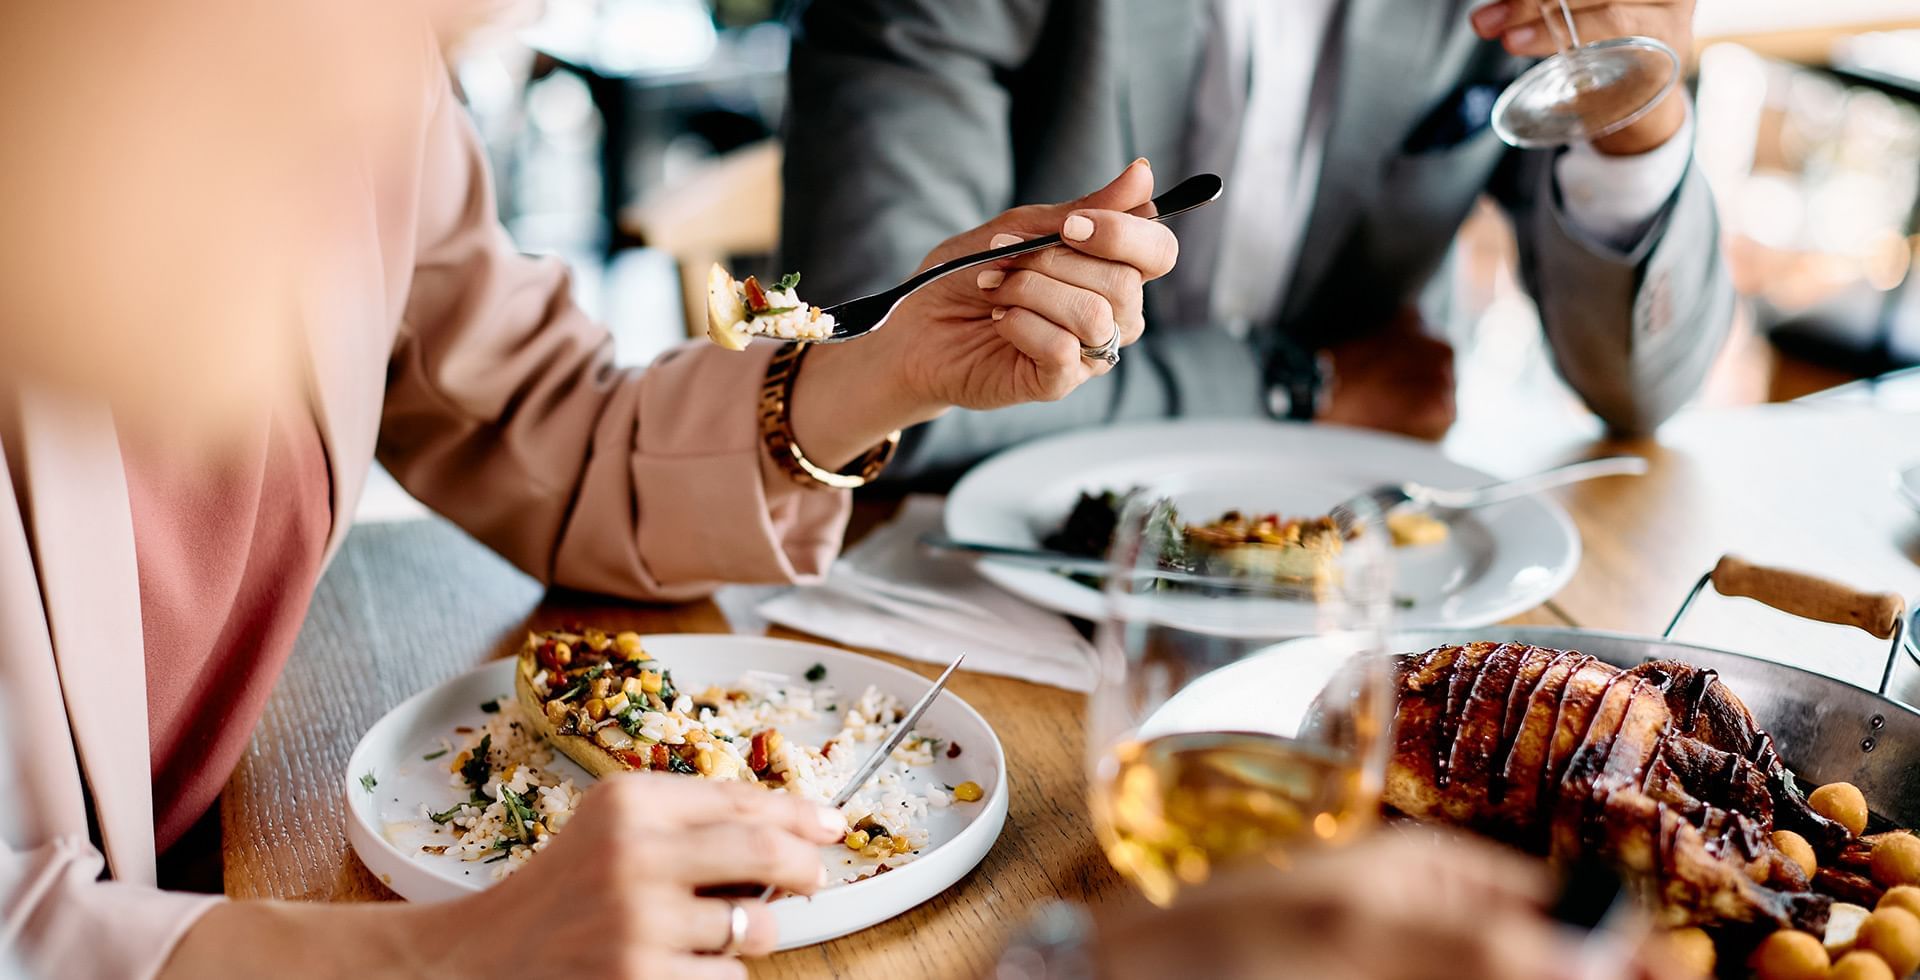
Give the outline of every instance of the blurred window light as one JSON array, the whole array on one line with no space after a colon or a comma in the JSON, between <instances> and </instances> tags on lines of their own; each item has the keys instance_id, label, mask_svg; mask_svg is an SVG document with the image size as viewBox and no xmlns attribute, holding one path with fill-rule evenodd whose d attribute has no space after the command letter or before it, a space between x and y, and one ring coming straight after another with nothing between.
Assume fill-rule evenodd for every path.
<instances>
[{"instance_id":1,"label":"blurred window light","mask_svg":"<svg viewBox=\"0 0 1920 980\"><path fill-rule=\"evenodd\" d=\"M1823 0L1815 4L1800 0L1699 0L1696 8L1695 32L1698 37L1709 37L1842 26L1910 22L1919 17L1913 0Z\"/></svg>"},{"instance_id":2,"label":"blurred window light","mask_svg":"<svg viewBox=\"0 0 1920 980\"><path fill-rule=\"evenodd\" d=\"M522 41L531 47L570 61L587 64L606 74L668 74L700 68L712 59L718 47L718 35L709 6L702 0L551 0L540 20L520 33Z\"/></svg>"}]
</instances>

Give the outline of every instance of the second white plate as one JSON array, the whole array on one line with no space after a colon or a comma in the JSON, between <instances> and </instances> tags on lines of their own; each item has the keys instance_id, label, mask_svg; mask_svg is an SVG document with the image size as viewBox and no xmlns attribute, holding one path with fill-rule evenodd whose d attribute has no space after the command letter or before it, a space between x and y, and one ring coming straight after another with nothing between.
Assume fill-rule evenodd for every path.
<instances>
[{"instance_id":1,"label":"second white plate","mask_svg":"<svg viewBox=\"0 0 1920 980\"><path fill-rule=\"evenodd\" d=\"M1321 513L1368 487L1411 480L1449 489L1495 482L1491 474L1451 461L1431 444L1360 429L1278 422L1197 420L1117 426L1065 434L1016 447L979 464L954 487L945 509L946 532L957 539L1032 548L1063 521L1081 492L1150 486L1171 495L1184 514L1210 517L1231 509L1299 515ZM1566 512L1550 499L1534 496L1456 517L1445 544L1396 550L1396 629L1471 627L1496 623L1543 603L1565 585L1580 561L1580 538ZM988 580L1038 605L1095 621L1105 614L1100 592L1060 574L985 559L978 566Z\"/></svg>"},{"instance_id":2,"label":"second white plate","mask_svg":"<svg viewBox=\"0 0 1920 980\"><path fill-rule=\"evenodd\" d=\"M459 726L478 730L486 721L480 704L513 693L513 658L489 663L407 699L370 728L353 751L345 778L350 842L366 866L399 895L417 902L456 898L494 884L489 865L423 852L422 846L448 843L418 812L421 802L439 810L458 800L442 762L422 760ZM929 707L917 730L961 745L958 757L939 755L933 765L911 777L952 785L971 780L987 790L983 801L931 809L928 820L929 845L918 858L881 875L824 890L811 898L789 897L771 903L780 924L780 948L788 949L824 941L876 924L915 907L960 880L982 860L1000 834L1009 809L1004 750L991 728L969 705L948 690ZM857 697L869 684L910 704L925 693L931 681L913 672L835 647L750 636L713 634L647 636L643 644L687 690L728 684L752 670L800 676L816 663L826 670L824 681L846 697ZM836 719L782 728L787 737L817 744L838 730ZM835 873L846 873L852 852L834 845L823 849L823 859ZM557 752L551 768L586 786L593 778Z\"/></svg>"}]
</instances>

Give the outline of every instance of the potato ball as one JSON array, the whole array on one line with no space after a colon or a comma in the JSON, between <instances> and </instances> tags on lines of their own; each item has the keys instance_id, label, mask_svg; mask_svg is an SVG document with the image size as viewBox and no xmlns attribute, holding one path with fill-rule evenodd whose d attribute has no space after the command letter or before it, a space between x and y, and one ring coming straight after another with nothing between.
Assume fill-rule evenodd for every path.
<instances>
[{"instance_id":1,"label":"potato ball","mask_svg":"<svg viewBox=\"0 0 1920 980\"><path fill-rule=\"evenodd\" d=\"M1808 799L1813 810L1823 816L1842 824L1855 837L1863 833L1867 824L1868 809L1864 796L1858 788L1849 783L1839 782L1824 785L1814 790Z\"/></svg>"},{"instance_id":2,"label":"potato ball","mask_svg":"<svg viewBox=\"0 0 1920 980\"><path fill-rule=\"evenodd\" d=\"M1802 836L1790 830L1775 830L1772 835L1772 840L1776 848L1800 867L1809 881L1815 875L1818 865L1815 853L1810 843Z\"/></svg>"},{"instance_id":3,"label":"potato ball","mask_svg":"<svg viewBox=\"0 0 1920 980\"><path fill-rule=\"evenodd\" d=\"M1661 948L1668 962L1689 976L1706 978L1714 975L1717 959L1717 953L1713 942L1706 932L1696 926L1667 931L1662 937Z\"/></svg>"},{"instance_id":4,"label":"potato ball","mask_svg":"<svg viewBox=\"0 0 1920 980\"><path fill-rule=\"evenodd\" d=\"M1830 908L1824 942L1829 955L1836 958L1851 950L1856 941L1859 928L1871 914L1871 910L1856 904L1835 901Z\"/></svg>"},{"instance_id":5,"label":"potato ball","mask_svg":"<svg viewBox=\"0 0 1920 980\"><path fill-rule=\"evenodd\" d=\"M1873 953L1862 951L1854 951L1844 955L1834 964L1829 975L1830 980L1895 980L1892 970L1885 962Z\"/></svg>"},{"instance_id":6,"label":"potato ball","mask_svg":"<svg viewBox=\"0 0 1920 980\"><path fill-rule=\"evenodd\" d=\"M1920 837L1902 832L1888 835L1880 840L1872 849L1870 860L1872 876L1875 881L1887 887L1902 885L1920 885Z\"/></svg>"},{"instance_id":7,"label":"potato ball","mask_svg":"<svg viewBox=\"0 0 1920 980\"><path fill-rule=\"evenodd\" d=\"M1807 933L1793 930L1780 930L1770 935L1756 948L1749 961L1759 980L1824 980L1831 966L1827 952L1819 939Z\"/></svg>"},{"instance_id":8,"label":"potato ball","mask_svg":"<svg viewBox=\"0 0 1920 980\"><path fill-rule=\"evenodd\" d=\"M1897 907L1906 909L1920 919L1920 888L1912 885L1899 885L1888 889L1881 898L1877 908Z\"/></svg>"},{"instance_id":9,"label":"potato ball","mask_svg":"<svg viewBox=\"0 0 1920 980\"><path fill-rule=\"evenodd\" d=\"M1896 976L1905 977L1920 966L1920 919L1903 908L1888 907L1875 910L1861 926L1856 937L1856 949L1875 952L1892 967Z\"/></svg>"}]
</instances>

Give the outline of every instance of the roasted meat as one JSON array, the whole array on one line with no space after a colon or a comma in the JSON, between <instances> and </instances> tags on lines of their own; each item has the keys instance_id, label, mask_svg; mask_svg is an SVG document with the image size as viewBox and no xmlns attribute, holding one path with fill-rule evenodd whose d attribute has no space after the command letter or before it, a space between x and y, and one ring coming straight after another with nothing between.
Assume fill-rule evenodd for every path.
<instances>
[{"instance_id":1,"label":"roasted meat","mask_svg":"<svg viewBox=\"0 0 1920 980\"><path fill-rule=\"evenodd\" d=\"M1845 846L1848 831L1811 810L1773 746L1742 703L1709 671L1678 662L1653 661L1625 671L1578 652L1485 642L1445 647L1396 659L1396 735L1385 787L1385 804L1407 816L1465 827L1563 863L1595 858L1613 862L1649 895L1663 922L1673 925L1747 923L1822 931L1830 899L1812 892L1800 868L1771 845L1774 826L1797 830L1825 854Z\"/></svg>"}]
</instances>

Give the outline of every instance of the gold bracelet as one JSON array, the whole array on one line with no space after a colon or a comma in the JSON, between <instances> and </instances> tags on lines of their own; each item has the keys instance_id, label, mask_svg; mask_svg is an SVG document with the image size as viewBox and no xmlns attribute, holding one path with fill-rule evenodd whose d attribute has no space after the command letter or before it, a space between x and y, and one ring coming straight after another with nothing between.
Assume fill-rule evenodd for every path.
<instances>
[{"instance_id":1,"label":"gold bracelet","mask_svg":"<svg viewBox=\"0 0 1920 980\"><path fill-rule=\"evenodd\" d=\"M819 466L807 458L795 439L791 427L791 406L793 390L801 364L811 345L803 343L784 344L769 362L760 395L760 416L761 430L766 447L776 464L796 482L804 486L854 490L872 481L885 467L896 452L901 434L899 430L893 431L879 444L848 465L847 471L837 473Z\"/></svg>"}]
</instances>

